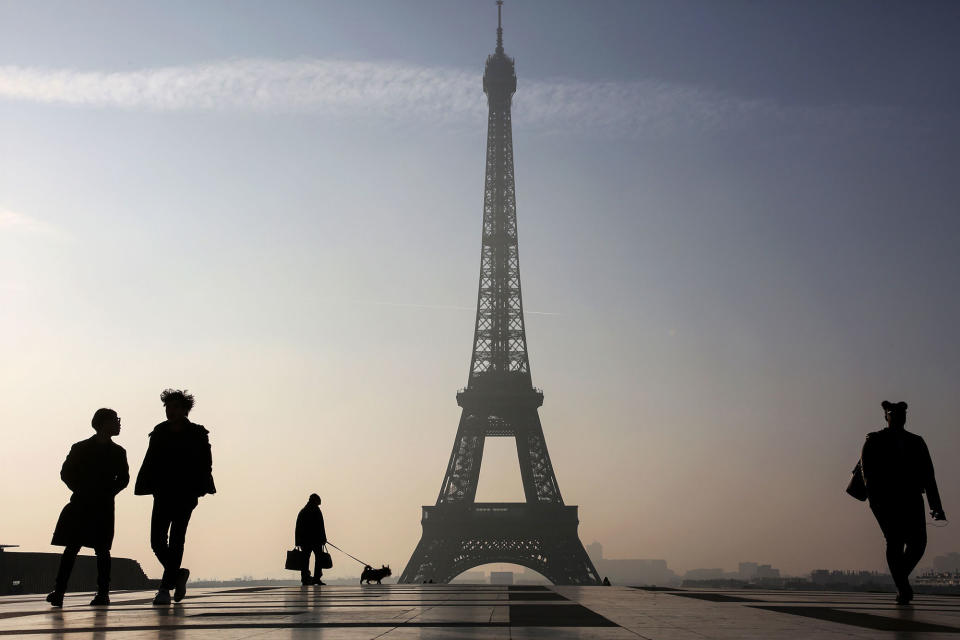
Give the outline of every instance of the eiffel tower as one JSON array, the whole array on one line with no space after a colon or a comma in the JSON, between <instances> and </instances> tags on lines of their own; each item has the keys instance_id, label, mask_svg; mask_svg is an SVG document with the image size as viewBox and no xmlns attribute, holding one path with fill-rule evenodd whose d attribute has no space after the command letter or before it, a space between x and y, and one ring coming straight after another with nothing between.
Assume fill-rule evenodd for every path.
<instances>
[{"instance_id":1,"label":"eiffel tower","mask_svg":"<svg viewBox=\"0 0 960 640\"><path fill-rule=\"evenodd\" d=\"M515 62L504 53L501 22L502 0L498 0L497 46L494 54L487 58L483 82L489 108L480 278L473 348L468 383L456 396L463 413L436 505L422 507L422 537L400 578L399 583L446 582L474 566L497 562L513 563L535 570L556 584L600 584L600 579L577 534L578 521L577 508L563 503L537 411L543 402L543 393L532 385L526 341L519 270L511 112L511 99L516 90ZM525 503L476 503L475 499L485 439L492 436L515 438L525 498Z\"/></svg>"}]
</instances>

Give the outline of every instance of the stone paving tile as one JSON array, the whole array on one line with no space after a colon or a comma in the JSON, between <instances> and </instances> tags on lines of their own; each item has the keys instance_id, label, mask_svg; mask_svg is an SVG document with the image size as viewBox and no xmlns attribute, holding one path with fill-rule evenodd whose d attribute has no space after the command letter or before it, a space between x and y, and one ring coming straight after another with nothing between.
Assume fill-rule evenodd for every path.
<instances>
[{"instance_id":1,"label":"stone paving tile","mask_svg":"<svg viewBox=\"0 0 960 640\"><path fill-rule=\"evenodd\" d=\"M152 607L150 592L117 592L110 608L89 608L90 594L70 594L61 610L51 609L40 595L0 597L0 637L112 640L116 638L190 640L306 638L406 640L416 638L602 639L641 638L650 640L819 639L871 639L912 640L960 637L960 598L920 596L913 607L895 607L890 594L721 590L649 591L624 587L562 587L523 590L494 586L426 585L360 585L316 588L280 587L250 589L192 589L183 603L161 608Z\"/></svg>"}]
</instances>

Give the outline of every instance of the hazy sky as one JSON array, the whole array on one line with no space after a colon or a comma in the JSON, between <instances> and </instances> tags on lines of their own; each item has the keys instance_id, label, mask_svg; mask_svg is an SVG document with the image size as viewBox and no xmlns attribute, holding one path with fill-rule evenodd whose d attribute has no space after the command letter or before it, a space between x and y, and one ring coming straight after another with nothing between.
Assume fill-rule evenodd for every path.
<instances>
[{"instance_id":1,"label":"hazy sky","mask_svg":"<svg viewBox=\"0 0 960 640\"><path fill-rule=\"evenodd\" d=\"M186 387L198 396L193 419L210 428L218 495L203 498L191 521L185 561L195 577L294 576L281 568L297 511L314 490L322 495L330 540L372 563L390 563L398 576L420 536L420 506L435 502L460 417L454 394L467 380L479 264L486 113L480 74L495 43L496 10L491 2L46 2L0 2L0 426L0 543L53 551L47 543L68 491L57 474L71 443L90 436L90 415L101 405L118 410L133 473L140 467L150 429L164 418L158 395L164 387ZM882 427L881 399L908 401L908 427L924 436L932 451L947 515L960 518L956 396L960 382L960 217L960 37L960 4L953 2L596 2L509 0L504 8L506 51L518 60L514 128L521 262L532 374L547 396L540 415L564 500L580 507L582 541L602 541L607 557L664 558L676 572L759 560L798 575L813 568L881 568L883 540L867 508L843 493L866 432ZM152 577L161 573L148 545L149 498L119 495L115 555L137 558ZM502 442L489 442L477 499L510 500L523 496L514 450ZM927 557L960 548L960 526L931 531ZM339 555L333 575L357 575L359 568Z\"/></svg>"}]
</instances>

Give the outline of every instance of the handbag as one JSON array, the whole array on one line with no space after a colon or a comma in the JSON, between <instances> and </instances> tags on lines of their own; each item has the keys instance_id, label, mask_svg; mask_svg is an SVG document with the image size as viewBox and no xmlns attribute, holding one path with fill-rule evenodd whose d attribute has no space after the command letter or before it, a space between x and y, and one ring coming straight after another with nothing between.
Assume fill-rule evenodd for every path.
<instances>
[{"instance_id":1,"label":"handbag","mask_svg":"<svg viewBox=\"0 0 960 640\"><path fill-rule=\"evenodd\" d=\"M331 569L333 565L332 560L331 554L328 553L325 548L319 552L318 556L319 564L322 569Z\"/></svg>"},{"instance_id":2,"label":"handbag","mask_svg":"<svg viewBox=\"0 0 960 640\"><path fill-rule=\"evenodd\" d=\"M307 570L308 558L307 554L301 549L298 546L293 549L287 551L286 555L285 570L303 571Z\"/></svg>"},{"instance_id":3,"label":"handbag","mask_svg":"<svg viewBox=\"0 0 960 640\"><path fill-rule=\"evenodd\" d=\"M868 495L866 486L863 477L861 464L859 460L853 471L852 477L846 489L846 493L859 501L863 501L867 500Z\"/></svg>"}]
</instances>

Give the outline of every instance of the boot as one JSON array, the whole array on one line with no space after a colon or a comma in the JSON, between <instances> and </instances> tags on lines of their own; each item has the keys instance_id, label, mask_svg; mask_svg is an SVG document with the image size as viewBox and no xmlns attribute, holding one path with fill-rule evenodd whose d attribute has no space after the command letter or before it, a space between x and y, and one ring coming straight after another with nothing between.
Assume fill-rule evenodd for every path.
<instances>
[{"instance_id":1,"label":"boot","mask_svg":"<svg viewBox=\"0 0 960 640\"><path fill-rule=\"evenodd\" d=\"M106 606L110 604L110 601L108 592L98 592L94 598L90 603L90 606Z\"/></svg>"},{"instance_id":2,"label":"boot","mask_svg":"<svg viewBox=\"0 0 960 640\"><path fill-rule=\"evenodd\" d=\"M46 596L46 601L50 603L54 607L59 608L63 606L64 592L55 590Z\"/></svg>"}]
</instances>

